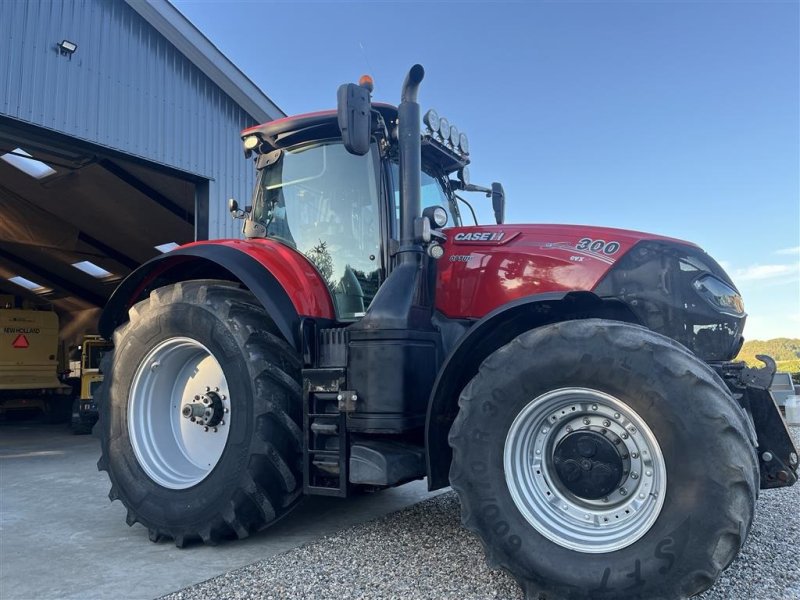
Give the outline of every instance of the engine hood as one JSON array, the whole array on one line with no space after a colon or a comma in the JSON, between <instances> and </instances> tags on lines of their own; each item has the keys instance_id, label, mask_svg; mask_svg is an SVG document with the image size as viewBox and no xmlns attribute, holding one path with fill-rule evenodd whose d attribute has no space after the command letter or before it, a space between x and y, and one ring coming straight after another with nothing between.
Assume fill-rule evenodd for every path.
<instances>
[{"instance_id":1,"label":"engine hood","mask_svg":"<svg viewBox=\"0 0 800 600\"><path fill-rule=\"evenodd\" d=\"M693 244L680 240L641 232L610 228L572 225L504 225L462 227L446 229L445 255L438 261L436 308L448 318L480 318L505 303L534 294L563 291L593 290L609 269L639 242L646 240L670 242L697 248Z\"/></svg>"}]
</instances>

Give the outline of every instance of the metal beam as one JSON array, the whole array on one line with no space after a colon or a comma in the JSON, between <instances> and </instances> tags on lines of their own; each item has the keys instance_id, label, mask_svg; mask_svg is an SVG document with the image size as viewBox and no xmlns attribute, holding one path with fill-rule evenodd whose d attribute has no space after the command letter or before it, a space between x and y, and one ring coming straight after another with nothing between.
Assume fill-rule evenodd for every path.
<instances>
[{"instance_id":1,"label":"metal beam","mask_svg":"<svg viewBox=\"0 0 800 600\"><path fill-rule=\"evenodd\" d=\"M105 256L130 269L134 270L142 264L121 252L80 230L78 234L78 239L97 250Z\"/></svg>"},{"instance_id":2,"label":"metal beam","mask_svg":"<svg viewBox=\"0 0 800 600\"><path fill-rule=\"evenodd\" d=\"M47 271L46 270L0 248L0 260L6 261L16 266L22 267L29 274L40 283L42 283L99 307L106 305L107 298L83 288L68 280ZM25 276L26 272L21 274Z\"/></svg>"},{"instance_id":3,"label":"metal beam","mask_svg":"<svg viewBox=\"0 0 800 600\"><path fill-rule=\"evenodd\" d=\"M107 171L151 200L177 216L189 224L194 225L194 219L191 212L181 207L170 199L162 194L115 163L107 159L101 159L97 163Z\"/></svg>"}]
</instances>

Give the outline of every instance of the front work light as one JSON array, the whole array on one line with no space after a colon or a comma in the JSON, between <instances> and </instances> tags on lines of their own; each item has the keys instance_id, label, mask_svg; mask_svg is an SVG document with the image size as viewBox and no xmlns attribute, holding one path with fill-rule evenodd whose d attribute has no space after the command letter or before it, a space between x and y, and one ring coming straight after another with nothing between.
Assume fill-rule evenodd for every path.
<instances>
[{"instance_id":1,"label":"front work light","mask_svg":"<svg viewBox=\"0 0 800 600\"><path fill-rule=\"evenodd\" d=\"M446 142L449 138L450 134L450 126L449 122L446 118L442 117L439 124L439 134L442 140Z\"/></svg>"},{"instance_id":2,"label":"front work light","mask_svg":"<svg viewBox=\"0 0 800 600\"><path fill-rule=\"evenodd\" d=\"M461 133L459 139L458 145L460 149L463 154L469 154L469 143L466 134Z\"/></svg>"},{"instance_id":3,"label":"front work light","mask_svg":"<svg viewBox=\"0 0 800 600\"><path fill-rule=\"evenodd\" d=\"M432 109L428 110L423 118L423 122L432 133L436 133L439 129L440 125L439 117L436 111Z\"/></svg>"},{"instance_id":4,"label":"front work light","mask_svg":"<svg viewBox=\"0 0 800 600\"><path fill-rule=\"evenodd\" d=\"M439 229L443 227L447 224L448 219L448 215L444 208L440 207L435 207L433 214L433 220Z\"/></svg>"},{"instance_id":5,"label":"front work light","mask_svg":"<svg viewBox=\"0 0 800 600\"><path fill-rule=\"evenodd\" d=\"M259 145L260 141L258 137L254 135L244 138L243 143L245 150L249 150L251 151L255 149Z\"/></svg>"},{"instance_id":6,"label":"front work light","mask_svg":"<svg viewBox=\"0 0 800 600\"><path fill-rule=\"evenodd\" d=\"M459 138L460 134L456 126L450 126L450 143L455 151L458 147Z\"/></svg>"}]
</instances>

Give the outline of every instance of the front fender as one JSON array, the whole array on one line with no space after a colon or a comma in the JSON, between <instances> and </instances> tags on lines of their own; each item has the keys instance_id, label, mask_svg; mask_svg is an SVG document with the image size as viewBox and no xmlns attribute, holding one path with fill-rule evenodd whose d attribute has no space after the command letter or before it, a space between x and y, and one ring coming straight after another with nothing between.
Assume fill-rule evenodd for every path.
<instances>
[{"instance_id":1,"label":"front fender","mask_svg":"<svg viewBox=\"0 0 800 600\"><path fill-rule=\"evenodd\" d=\"M426 421L426 453L429 489L433 490L449 485L449 470L452 454L448 439L450 428L458 412L458 400L462 390L477 373L481 364L486 357L524 332L548 324L572 319L601 318L640 324L628 307L618 300L601 298L590 292L551 292L531 296L507 303L488 314L471 327L450 352L438 374L429 399Z\"/></svg>"},{"instance_id":2,"label":"front fender","mask_svg":"<svg viewBox=\"0 0 800 600\"><path fill-rule=\"evenodd\" d=\"M128 309L156 288L176 282L197 279L220 279L240 282L256 296L287 341L295 348L299 348L299 326L301 319L308 317L323 321L333 321L335 317L333 302L327 286L318 272L302 254L273 240L220 240L196 242L154 258L129 275L115 290L105 307L99 321L99 332L110 340L114 330L128 320Z\"/></svg>"}]
</instances>

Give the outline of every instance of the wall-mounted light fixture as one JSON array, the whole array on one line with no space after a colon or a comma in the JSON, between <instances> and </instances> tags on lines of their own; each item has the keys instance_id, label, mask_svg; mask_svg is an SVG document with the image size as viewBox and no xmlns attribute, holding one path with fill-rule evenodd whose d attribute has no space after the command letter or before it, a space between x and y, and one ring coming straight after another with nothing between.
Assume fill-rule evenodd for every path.
<instances>
[{"instance_id":1,"label":"wall-mounted light fixture","mask_svg":"<svg viewBox=\"0 0 800 600\"><path fill-rule=\"evenodd\" d=\"M65 39L57 44L59 51L60 55L64 56L68 56L71 60L72 55L76 52L77 48L77 44Z\"/></svg>"}]
</instances>

